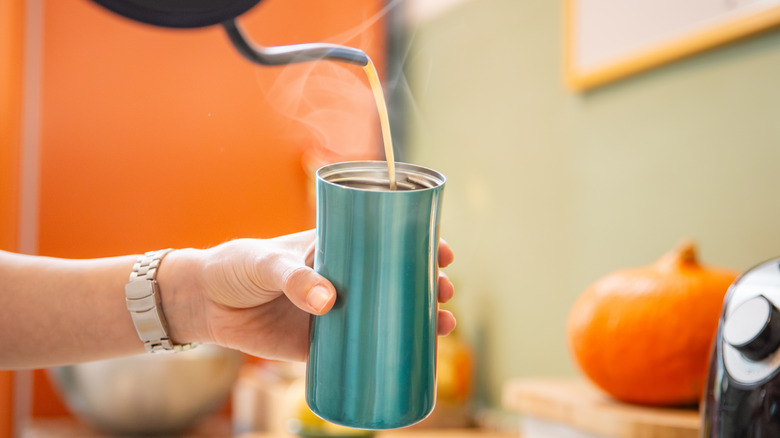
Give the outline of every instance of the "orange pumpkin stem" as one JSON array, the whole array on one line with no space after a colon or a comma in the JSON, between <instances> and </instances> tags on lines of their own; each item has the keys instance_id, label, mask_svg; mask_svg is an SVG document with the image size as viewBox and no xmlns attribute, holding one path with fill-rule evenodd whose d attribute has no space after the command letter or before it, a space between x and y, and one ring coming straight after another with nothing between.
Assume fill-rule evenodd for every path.
<instances>
[{"instance_id":1,"label":"orange pumpkin stem","mask_svg":"<svg viewBox=\"0 0 780 438\"><path fill-rule=\"evenodd\" d=\"M676 250L679 260L683 263L697 263L697 256L696 247L695 243L691 240L685 240L679 244Z\"/></svg>"},{"instance_id":2,"label":"orange pumpkin stem","mask_svg":"<svg viewBox=\"0 0 780 438\"><path fill-rule=\"evenodd\" d=\"M657 264L661 266L671 268L686 265L690 266L694 265L698 265L696 245L693 240L687 239L679 243L675 249L665 254L658 260Z\"/></svg>"}]
</instances>

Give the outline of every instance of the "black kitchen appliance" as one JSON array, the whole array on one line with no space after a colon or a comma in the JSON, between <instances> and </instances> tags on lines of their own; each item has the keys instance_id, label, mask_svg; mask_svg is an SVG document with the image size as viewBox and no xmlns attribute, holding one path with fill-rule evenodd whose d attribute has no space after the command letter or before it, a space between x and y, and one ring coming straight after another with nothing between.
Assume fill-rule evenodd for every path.
<instances>
[{"instance_id":1,"label":"black kitchen appliance","mask_svg":"<svg viewBox=\"0 0 780 438\"><path fill-rule=\"evenodd\" d=\"M365 53L359 49L326 43L317 43L299 44L271 47L263 47L253 43L247 38L237 22L237 17L258 4L261 0L92 0L96 3L111 11L130 19L152 25L173 28L195 28L221 24L231 42L241 55L252 62L265 65L279 65L318 60L331 60L363 66L368 65L369 59Z\"/></svg>"},{"instance_id":2,"label":"black kitchen appliance","mask_svg":"<svg viewBox=\"0 0 780 438\"><path fill-rule=\"evenodd\" d=\"M719 437L749 438L762 437L780 437L780 319L780 257L763 263L743 273L731 286L726 296L711 359L702 415L702 427L701 436L706 438Z\"/></svg>"}]
</instances>

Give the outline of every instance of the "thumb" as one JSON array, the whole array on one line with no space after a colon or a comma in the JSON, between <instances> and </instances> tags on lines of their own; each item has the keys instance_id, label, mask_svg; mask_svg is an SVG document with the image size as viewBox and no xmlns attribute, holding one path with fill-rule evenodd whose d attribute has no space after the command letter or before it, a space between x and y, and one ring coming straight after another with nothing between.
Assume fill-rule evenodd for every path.
<instances>
[{"instance_id":1,"label":"thumb","mask_svg":"<svg viewBox=\"0 0 780 438\"><path fill-rule=\"evenodd\" d=\"M281 288L285 295L299 308L309 313L320 315L329 311L333 306L337 296L335 288L330 282L308 266L298 266L287 271L283 277Z\"/></svg>"}]
</instances>

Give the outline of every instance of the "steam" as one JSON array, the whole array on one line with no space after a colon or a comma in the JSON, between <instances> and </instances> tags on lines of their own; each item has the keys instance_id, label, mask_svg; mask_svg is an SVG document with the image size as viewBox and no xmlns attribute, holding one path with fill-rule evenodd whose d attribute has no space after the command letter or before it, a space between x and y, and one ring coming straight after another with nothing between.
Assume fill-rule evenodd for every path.
<instances>
[{"instance_id":1,"label":"steam","mask_svg":"<svg viewBox=\"0 0 780 438\"><path fill-rule=\"evenodd\" d=\"M364 159L381 159L381 141L378 118L373 98L361 67L329 61L321 61L286 66L274 70L277 74L271 83L262 80L258 80L266 100L278 113L296 122L290 128L296 131L287 133L300 141L307 141L312 152L325 161L336 161Z\"/></svg>"},{"instance_id":2,"label":"steam","mask_svg":"<svg viewBox=\"0 0 780 438\"><path fill-rule=\"evenodd\" d=\"M276 67L257 69L257 82L266 101L273 109L284 117L294 121L288 134L298 141L306 142L307 150L313 153L319 161L328 162L351 160L384 159L383 148L376 105L365 73L361 67L332 61L315 61ZM365 19L359 25L326 40L340 45L353 45L356 38L363 38L362 43L367 43L365 30L387 14L389 9L400 4L400 0L393 0L377 13ZM365 47L369 44L361 44L356 47Z\"/></svg>"}]
</instances>

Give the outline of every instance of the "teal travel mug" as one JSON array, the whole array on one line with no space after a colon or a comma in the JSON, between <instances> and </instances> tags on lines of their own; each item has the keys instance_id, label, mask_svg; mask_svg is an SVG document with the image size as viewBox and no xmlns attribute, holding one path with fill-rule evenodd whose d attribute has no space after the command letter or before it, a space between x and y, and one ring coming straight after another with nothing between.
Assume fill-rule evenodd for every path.
<instances>
[{"instance_id":1,"label":"teal travel mug","mask_svg":"<svg viewBox=\"0 0 780 438\"><path fill-rule=\"evenodd\" d=\"M312 317L306 381L306 401L316 415L332 423L360 429L391 429L411 425L424 419L433 410L436 394L437 304L439 221L445 176L436 171L412 164L396 163L397 190L389 190L387 162L381 161L333 163L318 170L316 182L317 204L316 244L314 269L334 284L338 297L332 310L325 315Z\"/></svg>"}]
</instances>

